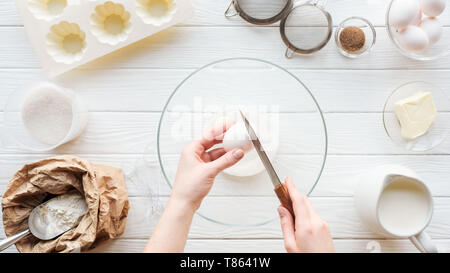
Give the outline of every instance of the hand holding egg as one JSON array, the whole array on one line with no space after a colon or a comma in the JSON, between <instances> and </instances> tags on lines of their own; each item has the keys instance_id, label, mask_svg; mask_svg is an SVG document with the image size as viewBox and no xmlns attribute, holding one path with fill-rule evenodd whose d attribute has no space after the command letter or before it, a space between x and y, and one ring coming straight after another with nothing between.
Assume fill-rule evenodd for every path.
<instances>
[{"instance_id":1,"label":"hand holding egg","mask_svg":"<svg viewBox=\"0 0 450 273\"><path fill-rule=\"evenodd\" d=\"M241 148L244 152L248 152L252 147L252 143L249 136L244 123L245 122L239 121L230 128L228 130L225 134L223 140L223 146L225 150L227 152L232 150L236 148Z\"/></svg>"},{"instance_id":2,"label":"hand holding egg","mask_svg":"<svg viewBox=\"0 0 450 273\"><path fill-rule=\"evenodd\" d=\"M239 148L245 152L245 156L239 161L239 163L223 171L225 174L238 177L245 177L255 175L265 170L265 168L254 147L245 124L240 115L239 112L229 112L225 118L226 119L235 121L234 125L227 130L224 134L222 144L225 151L230 151L234 149ZM260 113L252 112L252 114L247 115L251 124L269 157L273 159L277 153L278 147L278 140L270 133L277 129L273 127L268 113Z\"/></svg>"}]
</instances>

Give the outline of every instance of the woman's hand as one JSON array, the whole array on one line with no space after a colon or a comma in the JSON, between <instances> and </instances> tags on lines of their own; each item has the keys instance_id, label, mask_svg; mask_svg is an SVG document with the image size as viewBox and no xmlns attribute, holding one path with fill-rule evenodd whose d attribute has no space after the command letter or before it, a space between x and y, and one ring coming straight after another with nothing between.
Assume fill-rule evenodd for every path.
<instances>
[{"instance_id":1,"label":"woman's hand","mask_svg":"<svg viewBox=\"0 0 450 273\"><path fill-rule=\"evenodd\" d=\"M209 192L218 173L238 162L244 155L243 149L237 149L227 152L223 148L219 148L207 151L215 145L222 142L223 136L227 129L234 124L224 122L205 132L200 140L195 140L186 146L183 150L180 159L177 173L169 201L144 251L145 252L182 252L185 246L194 213L200 206L203 199Z\"/></svg>"},{"instance_id":2,"label":"woman's hand","mask_svg":"<svg viewBox=\"0 0 450 273\"><path fill-rule=\"evenodd\" d=\"M185 205L191 206L195 211L199 208L203 199L209 192L218 173L235 164L245 155L243 149L237 149L227 152L222 148L219 148L207 151L213 146L222 142L225 133L234 123L223 121L205 132L199 140L194 140L183 149L179 162L179 164L172 192L171 199L181 202Z\"/></svg>"},{"instance_id":3,"label":"woman's hand","mask_svg":"<svg viewBox=\"0 0 450 273\"><path fill-rule=\"evenodd\" d=\"M285 247L288 252L316 253L321 252L334 252L334 246L328 225L326 222L319 217L308 198L300 193L296 188L291 179L287 178L285 183L292 201L295 215L295 221L287 209L281 206L277 209L280 215L281 224L284 240Z\"/></svg>"}]
</instances>

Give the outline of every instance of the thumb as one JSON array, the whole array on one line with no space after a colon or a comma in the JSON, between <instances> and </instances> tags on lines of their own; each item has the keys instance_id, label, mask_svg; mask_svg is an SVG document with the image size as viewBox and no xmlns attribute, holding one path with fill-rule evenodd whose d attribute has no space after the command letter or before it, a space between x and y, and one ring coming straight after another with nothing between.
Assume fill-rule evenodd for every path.
<instances>
[{"instance_id":1,"label":"thumb","mask_svg":"<svg viewBox=\"0 0 450 273\"><path fill-rule=\"evenodd\" d=\"M213 168L215 173L217 174L225 169L230 167L237 163L240 159L242 159L244 155L244 151L241 149L233 149L214 161L207 163Z\"/></svg>"},{"instance_id":2,"label":"thumb","mask_svg":"<svg viewBox=\"0 0 450 273\"><path fill-rule=\"evenodd\" d=\"M283 235L285 247L287 252L291 253L293 252L297 252L297 245L295 237L294 220L293 218L287 209L282 206L278 207L278 212L280 216L281 227Z\"/></svg>"}]
</instances>

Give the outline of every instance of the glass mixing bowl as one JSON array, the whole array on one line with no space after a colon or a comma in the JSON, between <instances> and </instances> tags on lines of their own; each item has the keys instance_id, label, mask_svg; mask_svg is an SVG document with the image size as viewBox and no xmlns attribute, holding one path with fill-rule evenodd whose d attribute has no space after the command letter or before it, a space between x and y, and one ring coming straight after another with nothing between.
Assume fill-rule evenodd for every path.
<instances>
[{"instance_id":1,"label":"glass mixing bowl","mask_svg":"<svg viewBox=\"0 0 450 273\"><path fill-rule=\"evenodd\" d=\"M430 46L422 52L415 52L409 51L403 48L398 42L397 37L398 30L391 24L390 19L391 8L394 2L400 0L392 0L389 5L386 15L386 23L387 31L389 35L390 39L396 47L403 55L412 59L424 61L435 60L445 57L450 51L450 45L449 41L450 37L450 28L448 27L450 23L450 7L448 3L444 11L437 17L440 22L444 26L440 40L431 46ZM423 14L424 18L427 16Z\"/></svg>"},{"instance_id":2,"label":"glass mixing bowl","mask_svg":"<svg viewBox=\"0 0 450 273\"><path fill-rule=\"evenodd\" d=\"M270 132L277 142L277 151L272 162L280 178L291 176L299 189L305 194L310 194L319 180L324 167L327 151L327 133L324 118L317 102L307 87L293 74L278 66L265 61L254 59L238 58L217 61L194 72L175 89L164 108L159 124L157 142L158 157L163 174L170 187L174 181L180 153L183 147L198 136L226 113L237 109L254 110L273 120ZM204 200L198 214L211 221L225 225L242 226L251 226L264 224L277 218L276 208L280 206L267 172L263 170L256 174L244 176L223 172L218 175L211 191Z\"/></svg>"}]
</instances>

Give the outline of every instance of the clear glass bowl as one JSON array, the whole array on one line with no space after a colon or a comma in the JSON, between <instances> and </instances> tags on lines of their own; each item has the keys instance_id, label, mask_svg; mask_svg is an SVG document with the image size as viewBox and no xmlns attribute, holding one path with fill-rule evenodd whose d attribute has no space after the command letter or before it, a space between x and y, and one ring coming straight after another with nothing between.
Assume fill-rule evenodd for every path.
<instances>
[{"instance_id":1,"label":"clear glass bowl","mask_svg":"<svg viewBox=\"0 0 450 273\"><path fill-rule=\"evenodd\" d=\"M448 135L450 127L448 124L448 117L445 112L450 111L450 106L447 95L438 87L430 83L419 81L407 83L397 88L393 92L388 98L385 104L383 112L383 121L386 132L393 142L410 151L420 152L430 150L442 143ZM400 100L415 94L419 92L431 92L438 114L432 126L428 132L414 140L407 140L402 137L401 132L401 127L394 111L395 104Z\"/></svg>"},{"instance_id":2,"label":"clear glass bowl","mask_svg":"<svg viewBox=\"0 0 450 273\"><path fill-rule=\"evenodd\" d=\"M270 109L270 114L278 117L276 125L271 130L277 132L279 148L272 162L280 178L291 176L298 187L304 194L310 194L319 180L324 167L327 151L327 133L324 118L317 102L307 87L293 74L278 66L265 61L254 59L238 58L217 61L194 72L177 87L170 97L163 111L158 129L157 146L159 160L163 174L170 187L174 181L180 153L184 146L198 136L224 113L231 109L241 108ZM204 200L198 214L211 221L225 225L242 226L252 226L264 224L277 218L277 209L279 202L273 190L272 184L267 173L263 171L255 175L243 177L223 173L219 174L210 193Z\"/></svg>"},{"instance_id":3,"label":"clear glass bowl","mask_svg":"<svg viewBox=\"0 0 450 273\"><path fill-rule=\"evenodd\" d=\"M341 22L337 28L335 32L335 41L337 45L338 51L343 55L350 58L357 58L369 53L372 48L376 42L376 31L372 24L366 19L361 17L350 17ZM340 35L342 30L351 26L359 27L365 34L365 43L363 47L358 51L353 53L348 51L344 50L340 42Z\"/></svg>"},{"instance_id":4,"label":"clear glass bowl","mask_svg":"<svg viewBox=\"0 0 450 273\"><path fill-rule=\"evenodd\" d=\"M389 5L386 15L386 23L387 31L391 40L400 53L409 58L417 60L424 61L436 60L444 57L449 54L450 50L450 43L448 42L450 39L450 27L445 27L443 29L442 36L439 41L426 49L425 51L417 53L418 52L412 52L405 49L400 45L396 38L398 31L390 22L390 16L391 8L394 2L399 0L392 0ZM450 6L448 2L446 9L437 17L440 22L445 26L448 26L450 22Z\"/></svg>"}]
</instances>

